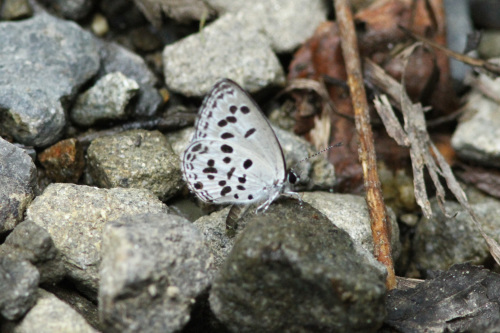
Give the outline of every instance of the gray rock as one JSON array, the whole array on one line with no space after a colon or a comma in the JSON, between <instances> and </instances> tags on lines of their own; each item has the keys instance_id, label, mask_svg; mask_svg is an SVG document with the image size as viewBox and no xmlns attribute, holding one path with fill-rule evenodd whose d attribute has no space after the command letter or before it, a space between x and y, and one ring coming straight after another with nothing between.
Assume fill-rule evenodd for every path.
<instances>
[{"instance_id":1,"label":"gray rock","mask_svg":"<svg viewBox=\"0 0 500 333\"><path fill-rule=\"evenodd\" d=\"M477 50L480 56L480 58L485 59L497 58L500 57L500 30L481 30L481 40Z\"/></svg>"},{"instance_id":2,"label":"gray rock","mask_svg":"<svg viewBox=\"0 0 500 333\"><path fill-rule=\"evenodd\" d=\"M174 215L162 214L147 214L121 218L106 225L103 238L102 254L103 258L100 271L99 304L100 316L111 331L122 332L173 332L178 331L189 321L191 306L195 303L195 299L207 291L213 275L213 259L210 255L202 236L186 219Z\"/></svg>"},{"instance_id":3,"label":"gray rock","mask_svg":"<svg viewBox=\"0 0 500 333\"><path fill-rule=\"evenodd\" d=\"M487 92L491 95L490 97L484 96L480 91L473 91L469 96L468 101L464 109L465 112L456 129L452 137L451 144L461 158L471 160L487 166L500 166L500 102L494 100L500 91L500 79L493 80L482 74L478 83Z\"/></svg>"},{"instance_id":4,"label":"gray rock","mask_svg":"<svg viewBox=\"0 0 500 333\"><path fill-rule=\"evenodd\" d=\"M109 43L98 40L100 47L99 52L102 66L98 74L99 77L115 72L120 72L127 77L136 81L140 86L137 101L134 110L132 111L133 115L140 117L148 117L154 115L163 101L161 96L154 87L158 84L158 80L145 63L143 58L119 45L114 43Z\"/></svg>"},{"instance_id":5,"label":"gray rock","mask_svg":"<svg viewBox=\"0 0 500 333\"><path fill-rule=\"evenodd\" d=\"M321 0L300 0L296 1L280 0L258 0L249 2L244 0L235 1L213 0L207 0L208 3L220 13L244 13L249 26L262 30L271 43L273 50L279 53L292 51L299 46L308 38L312 36L318 25L327 19L328 8L325 1Z\"/></svg>"},{"instance_id":6,"label":"gray rock","mask_svg":"<svg viewBox=\"0 0 500 333\"><path fill-rule=\"evenodd\" d=\"M128 78L118 71L104 76L97 81L94 86L79 96L76 101L71 113L71 118L76 124L84 126L90 126L99 121L106 120L115 120L124 119L128 116L127 107L131 99L135 96L139 89L138 84L133 80Z\"/></svg>"},{"instance_id":7,"label":"gray rock","mask_svg":"<svg viewBox=\"0 0 500 333\"><path fill-rule=\"evenodd\" d=\"M102 187L144 188L150 190L161 199L165 200L171 197L179 191L182 185L182 176L180 168L180 160L170 147L164 136L158 131L133 130L95 139L88 148L88 164L91 175L95 183Z\"/></svg>"},{"instance_id":8,"label":"gray rock","mask_svg":"<svg viewBox=\"0 0 500 333\"><path fill-rule=\"evenodd\" d=\"M306 204L299 210L295 200L274 203L264 215L245 215L248 219L245 229L238 236L227 261L214 280L210 294L210 305L216 316L233 332L313 332L317 331L340 332L375 332L384 319L385 275L368 263L365 256L359 254L348 234L334 226L323 214Z\"/></svg>"},{"instance_id":9,"label":"gray rock","mask_svg":"<svg viewBox=\"0 0 500 333\"><path fill-rule=\"evenodd\" d=\"M38 287L39 279L39 274L36 268L27 261L14 260L4 256L0 256L0 315L9 320L13 320L18 319L22 316L34 305L37 296L36 291Z\"/></svg>"},{"instance_id":10,"label":"gray rock","mask_svg":"<svg viewBox=\"0 0 500 333\"><path fill-rule=\"evenodd\" d=\"M205 28L200 33L194 34L166 47L163 52L164 73L166 82L170 89L187 96L201 96L207 93L220 78L227 77L237 82L245 89L252 93L257 91L269 85L283 85L285 81L284 73L279 61L270 47L268 38L256 28L249 28L244 13L240 12L236 14L227 14Z\"/></svg>"},{"instance_id":11,"label":"gray rock","mask_svg":"<svg viewBox=\"0 0 500 333\"><path fill-rule=\"evenodd\" d=\"M60 15L71 20L79 20L85 18L89 13L93 6L94 0L42 0L45 2Z\"/></svg>"},{"instance_id":12,"label":"gray rock","mask_svg":"<svg viewBox=\"0 0 500 333\"><path fill-rule=\"evenodd\" d=\"M123 216L144 213L153 213L166 212L168 208L150 192L146 190L114 188L109 190L73 184L51 184L45 189L44 193L36 198L27 210L27 218L47 230L51 236L57 248L61 253L69 276L76 282L77 286L91 298L96 298L98 283L98 269L101 259L101 249L102 229L107 222Z\"/></svg>"},{"instance_id":13,"label":"gray rock","mask_svg":"<svg viewBox=\"0 0 500 333\"><path fill-rule=\"evenodd\" d=\"M234 237L229 237L226 232L226 219L230 209L230 206L219 211L214 212L209 215L201 217L192 224L202 233L205 240L208 245L214 260L214 264L217 270L223 265L234 244Z\"/></svg>"},{"instance_id":14,"label":"gray rock","mask_svg":"<svg viewBox=\"0 0 500 333\"><path fill-rule=\"evenodd\" d=\"M365 200L362 196L343 194L336 194L317 191L319 192L306 192L300 193L303 201L309 204L322 213L336 226L347 232L352 239L357 250L361 254L365 255L367 260L376 268L383 272L383 266L377 262L373 255L373 241L370 223L370 219ZM228 207L221 210L199 218L193 223L203 234L215 259L215 266L219 269L224 263L234 244L234 238L228 236L226 229L226 220L230 208ZM389 207L388 212L392 228L392 235L391 240L393 259L396 261L401 254L402 248L399 235L399 229L395 215ZM244 229L245 225L245 220L239 220L236 231L237 233ZM253 207L243 208L252 211ZM300 207L300 205L296 200L296 205Z\"/></svg>"},{"instance_id":15,"label":"gray rock","mask_svg":"<svg viewBox=\"0 0 500 333\"><path fill-rule=\"evenodd\" d=\"M37 177L36 168L31 158L23 149L19 148L0 138L0 232L2 232L13 229L17 223L21 222L26 208L32 200L37 189Z\"/></svg>"},{"instance_id":16,"label":"gray rock","mask_svg":"<svg viewBox=\"0 0 500 333\"><path fill-rule=\"evenodd\" d=\"M54 284L60 281L66 273L60 254L57 250L50 236L46 230L34 223L29 221L24 221L17 226L0 247L0 257L8 257L14 260L25 260L37 267L40 275L40 283L49 283Z\"/></svg>"},{"instance_id":17,"label":"gray rock","mask_svg":"<svg viewBox=\"0 0 500 333\"><path fill-rule=\"evenodd\" d=\"M452 218L446 218L439 208L437 202L433 198L431 205L434 215L431 219L422 218L419 222L416 229L413 243L414 261L418 269L424 270L446 270L454 264L468 262L477 265L486 264L491 257L486 243L467 212L462 209L459 204L452 202L445 202L446 211ZM472 207L479 218L487 235L500 243L500 201L492 199L482 201L482 203L474 203Z\"/></svg>"},{"instance_id":18,"label":"gray rock","mask_svg":"<svg viewBox=\"0 0 500 333\"><path fill-rule=\"evenodd\" d=\"M100 331L104 333L104 327L99 319L97 305L93 302L75 290L71 284L64 284L64 281L62 284L52 285L45 285L44 289L54 295L59 299L65 303L69 305L83 317L91 326Z\"/></svg>"},{"instance_id":19,"label":"gray rock","mask_svg":"<svg viewBox=\"0 0 500 333\"><path fill-rule=\"evenodd\" d=\"M30 333L34 332L41 333L97 333L98 331L91 327L75 310L52 294L42 289L38 289L39 298L35 305L19 323L10 323L5 327L9 332L16 333Z\"/></svg>"},{"instance_id":20,"label":"gray rock","mask_svg":"<svg viewBox=\"0 0 500 333\"><path fill-rule=\"evenodd\" d=\"M374 246L369 213L366 202L364 197L355 195L320 192L306 192L301 195L303 200L318 210L331 220L332 223L348 233L356 246L360 246L368 256L373 259L373 250ZM393 210L388 207L388 216L392 229L391 241L392 251L394 262L398 259L401 253L401 246L398 223Z\"/></svg>"},{"instance_id":21,"label":"gray rock","mask_svg":"<svg viewBox=\"0 0 500 333\"><path fill-rule=\"evenodd\" d=\"M452 50L460 53L464 52L466 45L468 36L472 33L474 28L470 17L469 2L468 0L445 0L444 2L447 27L447 32L446 36L447 42L447 46ZM462 62L454 59L450 59L450 67L451 75L457 86L462 84L467 74L471 72L471 67ZM481 35L481 39L485 38Z\"/></svg>"},{"instance_id":22,"label":"gray rock","mask_svg":"<svg viewBox=\"0 0 500 333\"><path fill-rule=\"evenodd\" d=\"M62 134L66 122L64 104L72 99L80 87L96 73L99 67L99 59L96 46L90 33L83 30L75 23L63 21L42 13L31 19L17 22L0 22L0 45L9 46L0 48L0 114L0 129L15 138L15 140L26 145L37 146L46 146L55 142Z\"/></svg>"},{"instance_id":23,"label":"gray rock","mask_svg":"<svg viewBox=\"0 0 500 333\"><path fill-rule=\"evenodd\" d=\"M194 127L190 127L175 132L167 133L165 136L167 140L170 144L174 152L182 159L185 150L189 145L194 134Z\"/></svg>"}]
</instances>

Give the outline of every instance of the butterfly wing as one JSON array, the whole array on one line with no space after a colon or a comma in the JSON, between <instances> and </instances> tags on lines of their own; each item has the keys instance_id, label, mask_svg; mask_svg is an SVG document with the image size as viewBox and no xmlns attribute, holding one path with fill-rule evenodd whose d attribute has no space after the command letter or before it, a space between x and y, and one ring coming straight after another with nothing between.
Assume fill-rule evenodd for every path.
<instances>
[{"instance_id":1,"label":"butterfly wing","mask_svg":"<svg viewBox=\"0 0 500 333\"><path fill-rule=\"evenodd\" d=\"M197 122L195 134L191 144L185 152L183 160L183 168L185 177L192 191L196 193L202 200L221 203L225 202L242 203L252 202L265 197L269 194L261 188L269 188L274 184L282 184L284 180L286 167L282 151L275 134L266 118L260 109L247 93L234 82L228 79L223 79L217 83L203 102ZM239 178L245 178L247 182L246 186L237 182ZM246 189L237 192L238 187Z\"/></svg>"},{"instance_id":2,"label":"butterfly wing","mask_svg":"<svg viewBox=\"0 0 500 333\"><path fill-rule=\"evenodd\" d=\"M261 156L257 156L254 152L240 146L236 145L231 149L225 148L226 142L221 140L200 140L192 143L185 152L183 161L184 165L184 175L191 190L203 201L217 203L249 203L267 199L276 188L282 184L281 180L276 181L274 172L271 164ZM252 156L246 159L245 156Z\"/></svg>"}]
</instances>

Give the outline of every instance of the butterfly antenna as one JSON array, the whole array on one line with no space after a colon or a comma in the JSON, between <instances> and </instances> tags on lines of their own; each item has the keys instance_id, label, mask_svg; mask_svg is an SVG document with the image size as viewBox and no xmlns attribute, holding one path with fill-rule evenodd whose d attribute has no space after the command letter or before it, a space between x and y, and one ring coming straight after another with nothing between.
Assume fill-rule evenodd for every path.
<instances>
[{"instance_id":1,"label":"butterfly antenna","mask_svg":"<svg viewBox=\"0 0 500 333\"><path fill-rule=\"evenodd\" d=\"M317 152L297 162L296 165L307 160L323 153L331 149L332 148L337 147L342 145L342 142L339 142L339 143L332 145Z\"/></svg>"},{"instance_id":2,"label":"butterfly antenna","mask_svg":"<svg viewBox=\"0 0 500 333\"><path fill-rule=\"evenodd\" d=\"M332 148L337 147L342 145L342 142L339 142L339 143L332 145L317 152L295 163L289 170L292 171L300 180L300 176L301 172L297 172L295 168L297 165L311 158L321 154L331 149Z\"/></svg>"}]
</instances>

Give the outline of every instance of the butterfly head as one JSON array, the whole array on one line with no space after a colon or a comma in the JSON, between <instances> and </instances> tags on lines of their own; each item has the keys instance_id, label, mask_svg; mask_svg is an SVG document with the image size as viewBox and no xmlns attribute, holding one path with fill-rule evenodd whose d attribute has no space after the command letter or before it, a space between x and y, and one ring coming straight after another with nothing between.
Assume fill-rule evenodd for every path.
<instances>
[{"instance_id":1,"label":"butterfly head","mask_svg":"<svg viewBox=\"0 0 500 333\"><path fill-rule=\"evenodd\" d=\"M287 173L286 177L289 184L293 185L297 184L300 179L299 175L292 169L288 169L286 175Z\"/></svg>"}]
</instances>

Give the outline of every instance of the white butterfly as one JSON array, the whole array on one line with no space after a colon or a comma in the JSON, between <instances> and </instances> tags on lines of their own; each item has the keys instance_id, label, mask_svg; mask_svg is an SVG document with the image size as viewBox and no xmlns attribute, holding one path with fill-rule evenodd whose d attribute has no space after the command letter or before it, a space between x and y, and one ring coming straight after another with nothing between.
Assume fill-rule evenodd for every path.
<instances>
[{"instance_id":1,"label":"white butterfly","mask_svg":"<svg viewBox=\"0 0 500 333\"><path fill-rule=\"evenodd\" d=\"M287 171L282 149L275 134L263 113L250 96L234 81L222 78L213 88L203 101L196 123L196 130L191 143L184 153L182 166L184 177L190 188L202 201L219 204L248 204L258 202L264 202L256 209L265 211L273 201L281 195L294 196L300 200L298 193L289 190L287 185L296 183L298 178L295 173Z\"/></svg>"}]
</instances>

